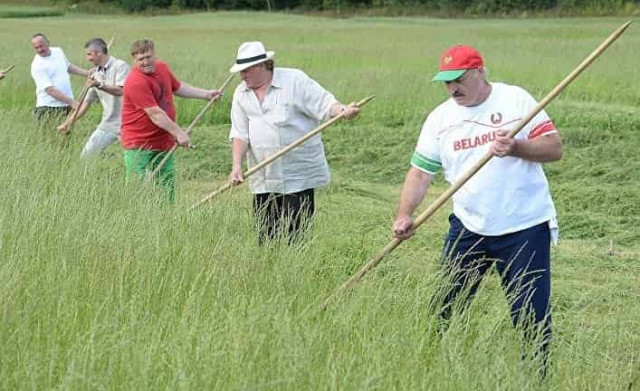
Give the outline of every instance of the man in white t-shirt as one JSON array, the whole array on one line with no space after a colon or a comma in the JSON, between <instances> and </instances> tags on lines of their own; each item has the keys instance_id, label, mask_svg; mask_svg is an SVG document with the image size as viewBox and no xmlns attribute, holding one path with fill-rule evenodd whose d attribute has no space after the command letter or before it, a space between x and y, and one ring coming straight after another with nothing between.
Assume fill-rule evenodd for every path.
<instances>
[{"instance_id":1,"label":"man in white t-shirt","mask_svg":"<svg viewBox=\"0 0 640 391\"><path fill-rule=\"evenodd\" d=\"M97 155L119 139L121 119L123 87L130 70L127 63L108 54L108 46L102 38L93 38L85 44L87 60L93 64L95 70L87 80L87 85L90 89L84 102L78 110L76 119L82 118L92 103L99 101L102 106L102 118L100 123L91 135L81 154L81 158L88 158ZM70 130L72 118L68 117L66 121L58 127L59 132L66 133Z\"/></svg>"},{"instance_id":2,"label":"man in white t-shirt","mask_svg":"<svg viewBox=\"0 0 640 391\"><path fill-rule=\"evenodd\" d=\"M31 43L36 53L31 65L31 74L36 86L36 107L34 111L36 119L40 122L50 117L59 118L68 115L72 108L77 108L78 104L73 98L69 73L85 77L89 76L89 71L77 67L68 61L62 49L55 47L51 47L47 38L44 34L38 33L32 37Z\"/></svg>"},{"instance_id":3,"label":"man in white t-shirt","mask_svg":"<svg viewBox=\"0 0 640 391\"><path fill-rule=\"evenodd\" d=\"M541 336L539 348L543 353L542 362L546 361L551 330L550 303L550 242L557 237L556 212L541 163L559 160L562 155L562 142L553 123L544 111L535 116L514 139L506 137L507 132L538 105L532 96L520 87L488 82L482 56L473 47L461 45L449 48L441 57L440 71L432 80L445 82L450 98L430 113L423 126L403 187L396 218L392 228L395 238L406 239L412 235L413 213L423 199L436 173L443 170L446 181L453 183L489 152L495 156L453 196L453 214L449 217L450 229L444 244L443 264L452 282L443 296L442 316L448 320L456 297L464 309L474 295L483 276L495 263L508 297L514 324L523 324L528 340Z\"/></svg>"}]
</instances>

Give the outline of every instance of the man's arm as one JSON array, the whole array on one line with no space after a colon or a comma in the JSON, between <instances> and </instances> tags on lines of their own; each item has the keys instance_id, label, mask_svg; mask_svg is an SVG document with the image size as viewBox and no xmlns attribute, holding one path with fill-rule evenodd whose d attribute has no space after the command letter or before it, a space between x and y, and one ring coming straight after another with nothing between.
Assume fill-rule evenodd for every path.
<instances>
[{"instance_id":1,"label":"man's arm","mask_svg":"<svg viewBox=\"0 0 640 391\"><path fill-rule=\"evenodd\" d=\"M88 79L87 86L96 88L115 96L123 96L123 86L109 85L106 84L102 81L92 79Z\"/></svg>"},{"instance_id":2,"label":"man's arm","mask_svg":"<svg viewBox=\"0 0 640 391\"><path fill-rule=\"evenodd\" d=\"M74 109L77 109L78 105L78 102L68 97L62 92L56 88L52 86L45 88L45 92L57 100L65 103L70 106Z\"/></svg>"},{"instance_id":3,"label":"man's arm","mask_svg":"<svg viewBox=\"0 0 640 391\"><path fill-rule=\"evenodd\" d=\"M76 115L76 122L86 114L91 103L85 100L80 107ZM71 122L73 118L74 117L70 115L65 121L64 123L59 126L58 125L58 130L62 133L68 133L71 125Z\"/></svg>"},{"instance_id":4,"label":"man's arm","mask_svg":"<svg viewBox=\"0 0 640 391\"><path fill-rule=\"evenodd\" d=\"M114 96L122 96L123 94L123 87L119 86L106 85L102 85L104 86L100 89Z\"/></svg>"},{"instance_id":5,"label":"man's arm","mask_svg":"<svg viewBox=\"0 0 640 391\"><path fill-rule=\"evenodd\" d=\"M424 172L412 166L406 175L397 212L395 221L392 228L394 237L402 240L407 239L413 235L412 227L413 223L412 215L424 198L433 179L433 175Z\"/></svg>"},{"instance_id":6,"label":"man's arm","mask_svg":"<svg viewBox=\"0 0 640 391\"><path fill-rule=\"evenodd\" d=\"M248 150L248 144L244 141L237 138L233 138L232 143L232 171L229 177L229 181L233 186L241 184L244 180L242 168L242 164Z\"/></svg>"},{"instance_id":7,"label":"man's arm","mask_svg":"<svg viewBox=\"0 0 640 391\"><path fill-rule=\"evenodd\" d=\"M174 91L174 94L180 97L186 98L205 99L203 100L219 99L221 93L217 90L206 90L188 85L187 83L181 82L180 88Z\"/></svg>"},{"instance_id":8,"label":"man's arm","mask_svg":"<svg viewBox=\"0 0 640 391\"><path fill-rule=\"evenodd\" d=\"M509 138L505 135L509 132L505 130L499 130L496 134L496 141L490 146L490 151L494 156L499 157L512 156L535 162L542 163L556 161L561 159L563 152L562 141L557 133L548 134L525 140Z\"/></svg>"},{"instance_id":9,"label":"man's arm","mask_svg":"<svg viewBox=\"0 0 640 391\"><path fill-rule=\"evenodd\" d=\"M67 69L68 73L80 76L88 77L91 73L91 71L80 68L70 63L69 64Z\"/></svg>"},{"instance_id":10,"label":"man's arm","mask_svg":"<svg viewBox=\"0 0 640 391\"><path fill-rule=\"evenodd\" d=\"M190 141L188 134L173 121L171 119L164 110L157 106L152 107L146 108L144 110L154 124L160 128L168 132L174 136L178 144L185 147L189 147Z\"/></svg>"}]
</instances>

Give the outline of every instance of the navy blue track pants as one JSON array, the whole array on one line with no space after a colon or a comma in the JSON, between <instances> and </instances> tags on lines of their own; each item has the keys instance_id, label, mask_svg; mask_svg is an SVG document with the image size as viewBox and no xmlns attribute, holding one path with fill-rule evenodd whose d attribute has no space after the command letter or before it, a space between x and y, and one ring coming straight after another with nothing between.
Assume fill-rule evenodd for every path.
<instances>
[{"instance_id":1,"label":"navy blue track pants","mask_svg":"<svg viewBox=\"0 0 640 391\"><path fill-rule=\"evenodd\" d=\"M441 314L446 319L450 318L453 300L461 300L464 306L468 304L476 292L484 275L495 264L507 296L511 310L512 323L521 325L525 331L525 337L529 339L535 338L538 332L542 332L542 343L543 359L546 363L549 341L551 334L550 285L550 235L548 223L545 222L524 230L500 236L482 236L467 230L455 215L450 214L450 229L445 241L443 253L443 267L451 283L445 292Z\"/></svg>"}]
</instances>

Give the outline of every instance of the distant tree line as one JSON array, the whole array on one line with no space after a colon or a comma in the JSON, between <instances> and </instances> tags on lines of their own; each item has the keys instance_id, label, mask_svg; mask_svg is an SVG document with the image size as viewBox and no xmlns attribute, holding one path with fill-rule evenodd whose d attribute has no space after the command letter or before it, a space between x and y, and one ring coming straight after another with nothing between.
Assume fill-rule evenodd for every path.
<instances>
[{"instance_id":1,"label":"distant tree line","mask_svg":"<svg viewBox=\"0 0 640 391\"><path fill-rule=\"evenodd\" d=\"M127 11L138 12L153 8L196 9L210 9L289 10L295 9L318 10L332 10L366 8L402 8L408 10L414 7L424 10L442 11L451 13L484 14L498 14L531 11L545 11L549 10L616 13L627 8L635 8L640 4L640 0L99 0L100 3L114 3ZM73 3L84 2L81 0L66 0Z\"/></svg>"}]
</instances>

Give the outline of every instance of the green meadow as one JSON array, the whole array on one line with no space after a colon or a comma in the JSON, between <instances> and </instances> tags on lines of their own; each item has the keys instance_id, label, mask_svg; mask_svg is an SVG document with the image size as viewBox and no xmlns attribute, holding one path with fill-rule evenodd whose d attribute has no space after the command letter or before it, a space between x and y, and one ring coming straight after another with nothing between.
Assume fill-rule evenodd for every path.
<instances>
[{"instance_id":1,"label":"green meadow","mask_svg":"<svg viewBox=\"0 0 640 391\"><path fill-rule=\"evenodd\" d=\"M624 20L620 18L451 20L420 18L367 18L331 19L288 14L220 13L149 17L68 14L44 18L0 19L0 69L17 65L0 84L0 144L2 148L0 207L0 390L640 390L640 83L638 19L611 48L547 108L565 143L564 159L545 166L559 215L561 241L552 250L553 337L548 378L539 382L534 364L522 359L521 334L511 326L507 304L495 272L488 276L472 306L443 329L429 303L441 285L438 269L450 205L444 207L359 284L319 314L315 306L391 239L390 227L405 173L425 115L447 97L443 86L429 82L443 50L454 43L474 44L484 54L491 80L521 85L540 100ZM276 52L276 66L301 68L346 103L376 94L357 120L330 127L322 134L332 174L332 184L318 192L316 221L303 244L291 247L279 242L259 248L254 234L249 189L242 186L187 214L187 207L224 183L231 166L228 138L231 88L192 133L197 150L177 152L177 202L168 206L149 184L125 183L121 148L113 145L101 158L84 165L78 158L84 142L99 120L100 108L93 108L68 138L35 126L31 113L36 98L28 67L34 54L28 41L34 32L46 33L74 64L85 66L83 44L88 38L117 36L112 55L129 61L129 42L142 37L154 38L158 56L168 62L177 76L192 85L216 88L226 79L240 42L259 39ZM186 127L206 102L177 99L179 122ZM422 209L448 186L440 176ZM73 77L74 89L78 95L84 80Z\"/></svg>"}]
</instances>

